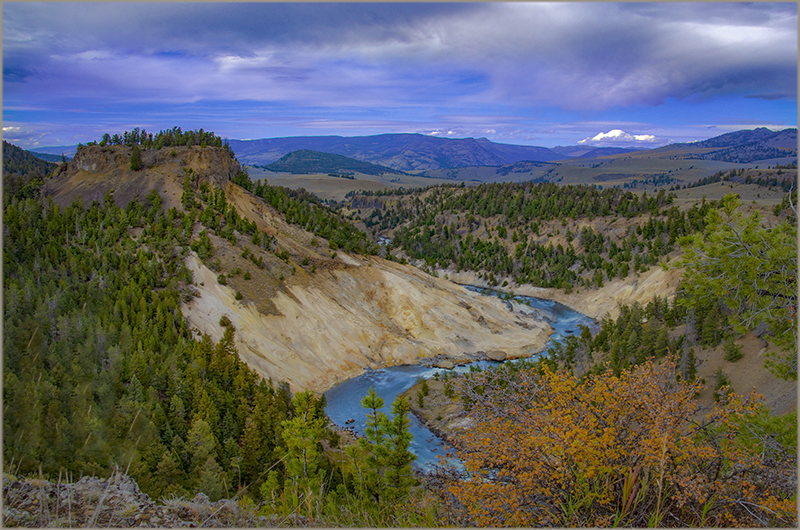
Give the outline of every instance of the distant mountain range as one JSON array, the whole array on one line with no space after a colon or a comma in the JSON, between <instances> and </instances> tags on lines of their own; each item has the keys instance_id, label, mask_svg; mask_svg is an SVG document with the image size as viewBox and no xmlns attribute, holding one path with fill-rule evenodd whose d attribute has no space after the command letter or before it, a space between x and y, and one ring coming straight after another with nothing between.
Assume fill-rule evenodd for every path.
<instances>
[{"instance_id":1,"label":"distant mountain range","mask_svg":"<svg viewBox=\"0 0 800 530\"><path fill-rule=\"evenodd\" d=\"M549 148L495 143L485 138L450 139L418 134L385 134L372 136L352 137L330 136L275 138L255 140L229 140L230 144L240 162L251 165L268 164L293 151L304 149L336 154L406 172L423 170L477 166L499 166L527 160L536 161L550 161L566 158Z\"/></svg>"},{"instance_id":2,"label":"distant mountain range","mask_svg":"<svg viewBox=\"0 0 800 530\"><path fill-rule=\"evenodd\" d=\"M270 164L290 152L305 149L339 155L405 172L454 169L470 167L505 166L522 162L549 162L574 158L594 158L646 151L626 148L579 146L562 146L551 148L496 143L484 138L451 139L417 134L386 134L374 136L354 137L331 136L274 138L255 140L233 140L229 141L240 162L251 165ZM675 150L697 151L696 158L742 163L765 159L797 156L796 128L774 132L765 128L728 133L699 142L672 144L652 151Z\"/></svg>"},{"instance_id":3,"label":"distant mountain range","mask_svg":"<svg viewBox=\"0 0 800 530\"><path fill-rule=\"evenodd\" d=\"M702 141L687 143L672 144L672 147L703 148L722 148L736 146L769 139L784 132L782 131L775 132L763 127L752 130L742 130L724 134Z\"/></svg>"},{"instance_id":4,"label":"distant mountain range","mask_svg":"<svg viewBox=\"0 0 800 530\"><path fill-rule=\"evenodd\" d=\"M797 156L797 129L787 129L775 132L764 127L723 134L703 141L688 143L678 143L650 150L641 150L622 148L582 146L560 146L552 148L495 143L485 138L451 139L419 134L387 134L351 137L335 136L310 136L228 141L241 164L266 166L295 151L308 150L351 158L357 161L405 172L456 169L470 167L498 167L524 162L548 162L578 158L594 158L634 152L651 151L655 153L670 151L680 151L692 157L736 163L748 163L759 160ZM32 152L71 157L77 146L35 148ZM319 167L321 172L336 171L334 166ZM333 165L342 165L340 160Z\"/></svg>"},{"instance_id":5,"label":"distant mountain range","mask_svg":"<svg viewBox=\"0 0 800 530\"><path fill-rule=\"evenodd\" d=\"M797 156L798 149L797 136L797 129L790 129L763 136L761 138L703 155L703 159L742 163L748 163L760 160L790 156Z\"/></svg>"},{"instance_id":6,"label":"distant mountain range","mask_svg":"<svg viewBox=\"0 0 800 530\"><path fill-rule=\"evenodd\" d=\"M263 167L274 172L286 172L296 174L323 173L351 174L356 172L368 175L395 174L402 174L402 172L394 169L361 161L340 155L320 152L306 149L301 149L285 155L277 161Z\"/></svg>"},{"instance_id":7,"label":"distant mountain range","mask_svg":"<svg viewBox=\"0 0 800 530\"><path fill-rule=\"evenodd\" d=\"M51 146L27 150L40 159L52 162L61 162L62 160L61 156L64 155L67 160L71 160L77 150L77 145L71 146Z\"/></svg>"},{"instance_id":8,"label":"distant mountain range","mask_svg":"<svg viewBox=\"0 0 800 530\"><path fill-rule=\"evenodd\" d=\"M592 158L641 151L647 149L641 148L628 148L606 147L582 146L558 146L551 149L555 152L562 156L562 158Z\"/></svg>"}]
</instances>

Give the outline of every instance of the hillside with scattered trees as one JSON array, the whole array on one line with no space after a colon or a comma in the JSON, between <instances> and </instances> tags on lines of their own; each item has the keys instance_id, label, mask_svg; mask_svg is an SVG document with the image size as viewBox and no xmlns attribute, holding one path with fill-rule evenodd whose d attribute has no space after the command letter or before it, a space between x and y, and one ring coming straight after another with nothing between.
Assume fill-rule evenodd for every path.
<instances>
[{"instance_id":1,"label":"hillside with scattered trees","mask_svg":"<svg viewBox=\"0 0 800 530\"><path fill-rule=\"evenodd\" d=\"M421 263L431 269L479 272L492 286L511 283L565 289L600 287L605 282L642 272L657 264L678 249L678 242L681 237L703 229L705 216L714 204L705 201L687 210L672 205L673 197L663 190L653 195L612 188L602 190L592 186L560 186L555 183L525 183L483 184L475 187L438 186L421 190L397 191L351 197L346 206L357 213L376 234L392 238L386 252L400 252L399 257Z\"/></svg>"},{"instance_id":2,"label":"hillside with scattered trees","mask_svg":"<svg viewBox=\"0 0 800 530\"><path fill-rule=\"evenodd\" d=\"M192 250L208 260L215 253L206 233L234 239L236 233L270 244L270 237L258 231L226 203L224 192L198 177L199 193L192 192L192 177L187 170L182 207L166 207L157 190L119 207L110 191L101 202L84 203L80 196L64 208L38 193L7 188L4 215L4 465L8 472L24 475L37 472L49 477L92 475L106 476L119 469L133 477L142 491L154 498L204 493L213 501L245 494L252 499L279 499L294 506L324 479L334 495L362 495L366 505L382 495L405 496L411 483L409 465L390 463L380 456L365 468L374 473L368 483L353 474L349 463L334 462L322 446L337 447L340 435L330 429L324 414L324 399L311 392L292 393L285 382L265 380L241 360L233 342L236 331L229 322L220 321L224 337L215 344L208 335L195 336L181 312L181 304L197 295L192 274L183 261ZM327 227L335 215L317 213L299 196L258 186L257 192L276 200L277 207L298 222L302 210L321 232L335 234L337 227ZM385 445L399 455L406 443L402 409L395 408L396 431L359 446L359 459L367 458ZM375 415L378 432L391 431L383 416ZM80 164L82 150L112 146L83 146L73 164ZM348 223L338 228L354 231ZM394 473L391 486L386 473ZM345 236L341 245L351 248Z\"/></svg>"},{"instance_id":3,"label":"hillside with scattered trees","mask_svg":"<svg viewBox=\"0 0 800 530\"><path fill-rule=\"evenodd\" d=\"M3 178L4 196L10 197L19 195L28 197L32 197L37 194L44 178L56 169L58 165L54 163L45 161L31 153L16 146L4 141L2 154L3 162Z\"/></svg>"}]
</instances>

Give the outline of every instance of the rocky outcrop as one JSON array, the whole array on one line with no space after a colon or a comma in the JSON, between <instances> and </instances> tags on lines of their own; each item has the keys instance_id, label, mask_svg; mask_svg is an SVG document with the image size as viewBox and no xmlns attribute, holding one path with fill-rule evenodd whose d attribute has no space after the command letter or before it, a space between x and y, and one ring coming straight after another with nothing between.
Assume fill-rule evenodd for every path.
<instances>
[{"instance_id":1,"label":"rocky outcrop","mask_svg":"<svg viewBox=\"0 0 800 530\"><path fill-rule=\"evenodd\" d=\"M222 500L211 503L206 495L199 493L191 500L175 497L156 503L147 495L141 492L132 477L115 472L110 478L84 477L75 482L59 481L55 483L46 480L24 478L3 474L3 527L86 527L93 528L118 527L238 527L275 526L280 521L272 521L258 515L253 509L247 510L234 500Z\"/></svg>"},{"instance_id":2,"label":"rocky outcrop","mask_svg":"<svg viewBox=\"0 0 800 530\"><path fill-rule=\"evenodd\" d=\"M497 350L486 351L486 355L489 360L496 361L502 361L506 360L507 356L506 352Z\"/></svg>"},{"instance_id":3,"label":"rocky outcrop","mask_svg":"<svg viewBox=\"0 0 800 530\"><path fill-rule=\"evenodd\" d=\"M561 289L536 287L529 285L516 285L510 277L510 285L500 290L518 295L534 297L557 301L596 320L609 316L614 320L619 314L619 310L622 305L629 305L635 302L645 305L656 296L673 300L682 273L681 269L670 268L666 270L657 265L645 272L622 279L613 279L600 288L575 289L569 295ZM447 275L453 281L458 283L493 288L476 273L471 271L455 271L444 269L437 272L441 275Z\"/></svg>"},{"instance_id":4,"label":"rocky outcrop","mask_svg":"<svg viewBox=\"0 0 800 530\"><path fill-rule=\"evenodd\" d=\"M227 184L242 170L239 163L225 148L209 147L165 147L159 150L153 149L142 150L143 169L135 171L130 168L131 146L105 146L94 145L82 147L57 178L46 183L45 190L55 203L66 207L79 195L87 206L93 199L101 203L107 192L112 192L116 204L124 208L129 201L137 197L143 198L153 189L160 194L167 208L180 206L183 177L189 170L196 176L205 178L219 186Z\"/></svg>"}]
</instances>

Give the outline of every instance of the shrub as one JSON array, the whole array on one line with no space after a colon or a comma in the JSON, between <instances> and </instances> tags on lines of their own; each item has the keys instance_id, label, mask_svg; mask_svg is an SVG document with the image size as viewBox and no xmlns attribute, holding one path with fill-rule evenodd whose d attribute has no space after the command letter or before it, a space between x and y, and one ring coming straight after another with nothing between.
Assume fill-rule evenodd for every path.
<instances>
[{"instance_id":1,"label":"shrub","mask_svg":"<svg viewBox=\"0 0 800 530\"><path fill-rule=\"evenodd\" d=\"M720 392L723 387L727 387L729 391L732 391L731 386L730 378L723 371L721 367L715 371L714 375L716 379L714 390L714 397L715 401L720 401L724 393Z\"/></svg>"},{"instance_id":2,"label":"shrub","mask_svg":"<svg viewBox=\"0 0 800 530\"><path fill-rule=\"evenodd\" d=\"M733 338L729 338L723 345L724 355L724 359L731 362L736 362L744 356L741 345L735 344Z\"/></svg>"},{"instance_id":3,"label":"shrub","mask_svg":"<svg viewBox=\"0 0 800 530\"><path fill-rule=\"evenodd\" d=\"M459 455L466 472L449 479L441 497L464 517L464 526L636 526L783 526L796 524L796 453L785 447L776 458L764 459L760 447L745 440L751 431L744 427L759 410L758 396L746 398L726 392L715 410L704 421L696 422L698 382L677 381L677 361L671 358L659 364L651 360L615 376L611 370L580 379L564 371L551 371L546 364L518 370L489 370L468 375L462 392L472 400L473 427L459 441Z\"/></svg>"}]
</instances>

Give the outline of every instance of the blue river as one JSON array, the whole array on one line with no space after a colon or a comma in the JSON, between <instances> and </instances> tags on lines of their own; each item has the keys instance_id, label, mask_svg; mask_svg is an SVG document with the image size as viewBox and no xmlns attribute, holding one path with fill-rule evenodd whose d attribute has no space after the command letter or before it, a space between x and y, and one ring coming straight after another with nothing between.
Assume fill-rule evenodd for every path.
<instances>
[{"instance_id":1,"label":"blue river","mask_svg":"<svg viewBox=\"0 0 800 530\"><path fill-rule=\"evenodd\" d=\"M445 372L458 373L469 372L471 366L489 367L501 363L490 361L479 361L450 370L419 365L404 365L369 371L340 384L326 392L326 411L330 419L339 427L352 427L357 434L363 435L366 424L367 410L361 407L360 401L372 387L385 403L382 411L391 417L391 405L395 398L411 387L420 379L432 378L437 373ZM490 296L500 296L511 307L520 304L537 309L554 329L544 351L555 341L559 341L575 333L579 334L583 326L588 326L594 334L599 327L594 320L557 302L531 297L511 295L495 290L464 286L470 290ZM417 457L414 465L419 469L426 470L432 468L449 449L445 443L422 424L414 415L410 415L410 430L413 436L411 450ZM347 420L354 420L347 426Z\"/></svg>"}]
</instances>

